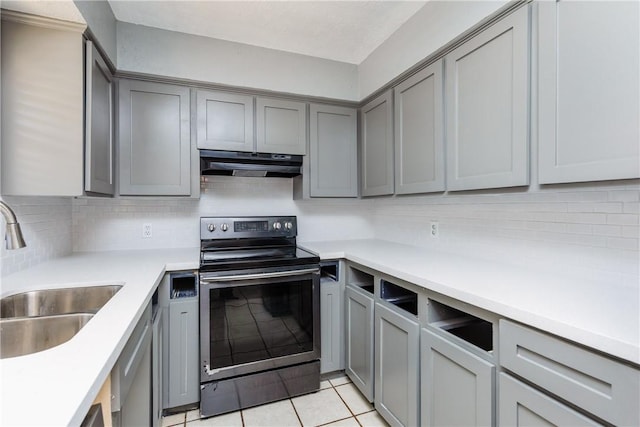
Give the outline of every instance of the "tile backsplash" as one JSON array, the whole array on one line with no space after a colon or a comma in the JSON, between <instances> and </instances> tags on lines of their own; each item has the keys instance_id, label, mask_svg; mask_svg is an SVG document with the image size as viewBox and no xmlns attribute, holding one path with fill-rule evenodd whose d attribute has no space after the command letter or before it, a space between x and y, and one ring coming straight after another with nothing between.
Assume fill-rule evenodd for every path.
<instances>
[{"instance_id":1,"label":"tile backsplash","mask_svg":"<svg viewBox=\"0 0 640 427\"><path fill-rule=\"evenodd\" d=\"M10 206L16 215L21 227L27 247L14 250L6 250L3 241L1 252L1 277L33 266L44 261L69 254L72 250L72 199L68 197L3 197L2 199ZM4 236L4 221L2 221L2 236Z\"/></svg>"},{"instance_id":2,"label":"tile backsplash","mask_svg":"<svg viewBox=\"0 0 640 427\"><path fill-rule=\"evenodd\" d=\"M535 188L372 198L359 200L349 199L292 200L292 180L211 176L202 185L200 199L178 198L46 198L8 197L4 199L15 209L23 228L29 247L15 251L2 250L2 276L26 268L46 260L76 251L187 247L199 245L199 216L298 215L300 241L364 238L376 238L518 263L533 268L539 265L560 270L572 269L590 276L598 274L638 286L640 242L639 216L640 188L637 180L587 184L576 184ZM429 237L430 221L438 221L439 238ZM142 227L146 223L152 224L152 238L142 238Z\"/></svg>"},{"instance_id":3,"label":"tile backsplash","mask_svg":"<svg viewBox=\"0 0 640 427\"><path fill-rule=\"evenodd\" d=\"M640 233L639 224L640 187L637 180L587 184L572 184L537 188L479 192L453 193L375 199L373 224L377 238L468 254L491 259L501 259L531 267L542 265L549 269L583 271L588 275L599 274L624 276L623 281L638 285ZM429 234L431 221L438 222L439 238L432 238Z\"/></svg>"},{"instance_id":4,"label":"tile backsplash","mask_svg":"<svg viewBox=\"0 0 640 427\"><path fill-rule=\"evenodd\" d=\"M357 200L344 200L326 199L295 202L292 198L292 179L261 179L242 177L210 176L201 187L201 196L199 200L184 198L127 198L105 199L85 198L73 200L73 251L89 251L127 249L194 247L199 246L199 216L297 215L299 224L299 240L325 240L345 238L372 238L373 234L368 218L366 206ZM152 224L152 238L142 238L142 226L145 222Z\"/></svg>"}]
</instances>

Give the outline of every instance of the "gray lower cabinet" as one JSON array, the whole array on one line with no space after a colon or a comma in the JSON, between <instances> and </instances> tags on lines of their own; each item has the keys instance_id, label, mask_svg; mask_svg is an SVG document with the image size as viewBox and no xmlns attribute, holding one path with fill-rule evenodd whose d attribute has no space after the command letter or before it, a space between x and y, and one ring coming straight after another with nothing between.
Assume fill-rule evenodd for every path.
<instances>
[{"instance_id":1,"label":"gray lower cabinet","mask_svg":"<svg viewBox=\"0 0 640 427\"><path fill-rule=\"evenodd\" d=\"M308 158L310 177L310 187L309 192L311 197L357 197L358 193L357 140L357 110L350 108L318 104L311 104L310 109L310 127L309 154Z\"/></svg>"},{"instance_id":2,"label":"gray lower cabinet","mask_svg":"<svg viewBox=\"0 0 640 427\"><path fill-rule=\"evenodd\" d=\"M119 81L119 194L126 195L186 196L191 195L190 89L182 86L123 79Z\"/></svg>"},{"instance_id":3,"label":"gray lower cabinet","mask_svg":"<svg viewBox=\"0 0 640 427\"><path fill-rule=\"evenodd\" d=\"M540 388L596 417L615 425L640 425L640 412L637 405L640 400L640 370L556 337L504 319L499 321L500 335L500 363L505 368Z\"/></svg>"},{"instance_id":4,"label":"gray lower cabinet","mask_svg":"<svg viewBox=\"0 0 640 427\"><path fill-rule=\"evenodd\" d=\"M445 191L444 140L443 60L438 60L413 76L404 81L394 88L395 134L395 194L408 194Z\"/></svg>"},{"instance_id":5,"label":"gray lower cabinet","mask_svg":"<svg viewBox=\"0 0 640 427\"><path fill-rule=\"evenodd\" d=\"M361 184L362 188L361 192L362 196L372 196L389 195L394 193L394 160L393 131L393 100L392 91L390 90L366 104L361 110L360 114L361 144L361 171L362 175Z\"/></svg>"},{"instance_id":6,"label":"gray lower cabinet","mask_svg":"<svg viewBox=\"0 0 640 427\"><path fill-rule=\"evenodd\" d=\"M86 64L85 75L85 177L84 192L108 195L113 195L115 191L114 152L114 98L113 79L106 63L92 41L86 41L85 48L85 60Z\"/></svg>"},{"instance_id":7,"label":"gray lower cabinet","mask_svg":"<svg viewBox=\"0 0 640 427\"><path fill-rule=\"evenodd\" d=\"M494 410L494 399L495 365L475 355L458 345L423 327L420 340L421 354L421 426L430 426L456 425L461 426L486 426L495 425Z\"/></svg>"},{"instance_id":8,"label":"gray lower cabinet","mask_svg":"<svg viewBox=\"0 0 640 427\"><path fill-rule=\"evenodd\" d=\"M164 334L164 321L165 309L159 303L152 321L152 342L151 365L151 427L157 427L161 425L163 410L162 394L164 389L163 382L163 372Z\"/></svg>"},{"instance_id":9,"label":"gray lower cabinet","mask_svg":"<svg viewBox=\"0 0 640 427\"><path fill-rule=\"evenodd\" d=\"M345 372L368 401L373 402L374 390L374 351L373 344L374 300L373 295L347 285L345 291Z\"/></svg>"},{"instance_id":10,"label":"gray lower cabinet","mask_svg":"<svg viewBox=\"0 0 640 427\"><path fill-rule=\"evenodd\" d=\"M393 426L417 426L419 418L419 325L416 318L412 319L409 314L405 315L380 303L375 303L375 387L374 400L377 411Z\"/></svg>"},{"instance_id":11,"label":"gray lower cabinet","mask_svg":"<svg viewBox=\"0 0 640 427\"><path fill-rule=\"evenodd\" d=\"M112 400L111 405L112 417L114 426L121 427L144 425L149 425L151 421L151 350L152 330L151 319L152 311L150 303L145 309L141 318L138 322L111 372L111 386Z\"/></svg>"},{"instance_id":12,"label":"gray lower cabinet","mask_svg":"<svg viewBox=\"0 0 640 427\"><path fill-rule=\"evenodd\" d=\"M210 91L200 89L196 91L197 129L197 149L203 149L254 152L254 98L250 95L235 94L231 93Z\"/></svg>"},{"instance_id":13,"label":"gray lower cabinet","mask_svg":"<svg viewBox=\"0 0 640 427\"><path fill-rule=\"evenodd\" d=\"M483 31L446 55L445 60L445 78L447 138L447 190L466 190L529 185L529 60L530 56L529 35L529 5L522 7Z\"/></svg>"},{"instance_id":14,"label":"gray lower cabinet","mask_svg":"<svg viewBox=\"0 0 640 427\"><path fill-rule=\"evenodd\" d=\"M298 101L257 97L256 102L256 152L301 155L306 155L306 140L307 136L306 117L306 104Z\"/></svg>"},{"instance_id":15,"label":"gray lower cabinet","mask_svg":"<svg viewBox=\"0 0 640 427\"><path fill-rule=\"evenodd\" d=\"M500 397L499 402L499 425L507 427L534 426L546 426L550 427L561 426L599 426L603 425L582 415L567 406L504 373L500 373L499 378Z\"/></svg>"},{"instance_id":16,"label":"gray lower cabinet","mask_svg":"<svg viewBox=\"0 0 640 427\"><path fill-rule=\"evenodd\" d=\"M164 381L164 387L167 391L165 408L174 408L199 402L200 369L199 352L199 310L198 297L175 299L169 302L168 336L167 343L168 357L165 361L167 376Z\"/></svg>"},{"instance_id":17,"label":"gray lower cabinet","mask_svg":"<svg viewBox=\"0 0 640 427\"><path fill-rule=\"evenodd\" d=\"M640 4L634 1L608 2L559 1L538 3L538 40L539 58L538 109L539 183L559 183L634 178L640 177L640 104L637 97L640 89Z\"/></svg>"},{"instance_id":18,"label":"gray lower cabinet","mask_svg":"<svg viewBox=\"0 0 640 427\"><path fill-rule=\"evenodd\" d=\"M147 346L145 350L131 387L129 393L128 397L121 407L119 421L118 425L122 427L137 426L146 426L151 424L150 416L151 412L151 401L149 392L151 389L151 347Z\"/></svg>"},{"instance_id":19,"label":"gray lower cabinet","mask_svg":"<svg viewBox=\"0 0 640 427\"><path fill-rule=\"evenodd\" d=\"M320 367L321 373L325 373L332 372L344 369L344 324L343 320L344 312L344 282L338 278L327 276L322 273L320 284L320 305L321 337L321 363Z\"/></svg>"}]
</instances>

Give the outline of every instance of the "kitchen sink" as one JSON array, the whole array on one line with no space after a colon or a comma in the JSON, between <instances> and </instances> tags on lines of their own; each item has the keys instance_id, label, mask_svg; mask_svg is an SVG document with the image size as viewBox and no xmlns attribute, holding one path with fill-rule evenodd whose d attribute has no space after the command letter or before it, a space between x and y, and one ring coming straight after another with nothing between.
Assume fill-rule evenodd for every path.
<instances>
[{"instance_id":1,"label":"kitchen sink","mask_svg":"<svg viewBox=\"0 0 640 427\"><path fill-rule=\"evenodd\" d=\"M105 285L103 286L94 286L58 289L50 289L31 291L13 295L0 299L0 319L24 317L34 317L78 313L94 314L102 307L121 289L123 285Z\"/></svg>"},{"instance_id":2,"label":"kitchen sink","mask_svg":"<svg viewBox=\"0 0 640 427\"><path fill-rule=\"evenodd\" d=\"M69 341L94 315L86 313L70 314L39 317L25 317L0 320L0 359L15 357L34 353L54 347Z\"/></svg>"}]
</instances>

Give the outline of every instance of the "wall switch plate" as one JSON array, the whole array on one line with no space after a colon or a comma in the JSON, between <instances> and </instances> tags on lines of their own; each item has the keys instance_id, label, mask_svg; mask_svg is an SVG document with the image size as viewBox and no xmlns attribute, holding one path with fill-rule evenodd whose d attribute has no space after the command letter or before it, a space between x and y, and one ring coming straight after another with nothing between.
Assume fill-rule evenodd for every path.
<instances>
[{"instance_id":1,"label":"wall switch plate","mask_svg":"<svg viewBox=\"0 0 640 427\"><path fill-rule=\"evenodd\" d=\"M430 224L429 234L431 238L438 238L439 236L439 225L438 221L431 221Z\"/></svg>"},{"instance_id":2,"label":"wall switch plate","mask_svg":"<svg viewBox=\"0 0 640 427\"><path fill-rule=\"evenodd\" d=\"M142 229L142 237L145 238L151 238L152 236L152 224L150 223L144 223Z\"/></svg>"}]
</instances>

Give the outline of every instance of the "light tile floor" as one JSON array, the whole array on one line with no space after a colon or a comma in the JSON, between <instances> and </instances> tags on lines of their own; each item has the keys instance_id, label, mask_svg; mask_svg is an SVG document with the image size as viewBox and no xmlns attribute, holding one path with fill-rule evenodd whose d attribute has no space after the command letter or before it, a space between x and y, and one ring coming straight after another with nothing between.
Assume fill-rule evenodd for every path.
<instances>
[{"instance_id":1,"label":"light tile floor","mask_svg":"<svg viewBox=\"0 0 640 427\"><path fill-rule=\"evenodd\" d=\"M163 417L162 422L162 427L176 426L193 427L304 427L320 426L329 427L385 427L389 426L345 375L341 375L321 382L321 390L317 392L214 417L203 419L199 419L199 409Z\"/></svg>"}]
</instances>

